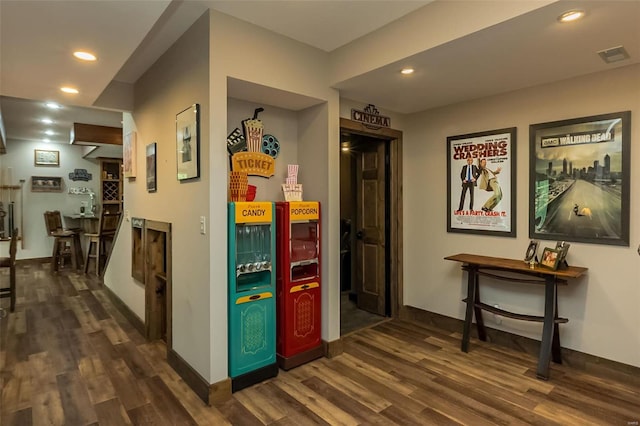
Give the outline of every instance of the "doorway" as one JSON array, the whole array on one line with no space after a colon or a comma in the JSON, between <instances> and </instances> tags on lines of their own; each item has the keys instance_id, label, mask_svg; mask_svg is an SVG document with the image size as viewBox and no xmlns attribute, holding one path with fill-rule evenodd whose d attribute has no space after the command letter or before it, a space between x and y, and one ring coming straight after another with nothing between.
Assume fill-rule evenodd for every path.
<instances>
[{"instance_id":1,"label":"doorway","mask_svg":"<svg viewBox=\"0 0 640 426\"><path fill-rule=\"evenodd\" d=\"M390 129L368 129L359 123L341 118L340 159L341 226L340 233L341 335L370 326L391 317L397 316L401 305L402 271L401 228L401 132Z\"/></svg>"}]
</instances>

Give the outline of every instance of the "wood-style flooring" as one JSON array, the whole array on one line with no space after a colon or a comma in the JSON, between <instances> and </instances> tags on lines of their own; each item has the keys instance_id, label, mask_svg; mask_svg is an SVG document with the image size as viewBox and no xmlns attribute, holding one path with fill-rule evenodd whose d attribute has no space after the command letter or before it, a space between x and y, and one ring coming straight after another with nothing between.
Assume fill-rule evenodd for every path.
<instances>
[{"instance_id":1,"label":"wood-style flooring","mask_svg":"<svg viewBox=\"0 0 640 426\"><path fill-rule=\"evenodd\" d=\"M280 374L275 378L236 393L228 400L211 407L204 405L165 361L166 351L163 342L147 342L110 303L100 283L84 275L64 272L54 276L49 273L49 265L21 265L18 274L18 294L16 311L0 319L0 383L2 391L0 425L257 425L357 424L404 425L637 425L640 418L640 377L618 373L591 373L553 364L550 382L535 379L536 361L535 357L472 339L469 354L460 352L460 335L405 321L392 320L350 334L344 338L344 353L332 359L324 358ZM1 275L0 284L6 285L8 276Z\"/></svg>"}]
</instances>

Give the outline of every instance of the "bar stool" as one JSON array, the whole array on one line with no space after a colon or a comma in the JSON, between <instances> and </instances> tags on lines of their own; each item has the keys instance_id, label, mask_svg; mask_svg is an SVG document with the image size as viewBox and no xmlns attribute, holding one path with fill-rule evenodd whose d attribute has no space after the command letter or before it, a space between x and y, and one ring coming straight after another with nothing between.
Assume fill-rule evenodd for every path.
<instances>
[{"instance_id":1,"label":"bar stool","mask_svg":"<svg viewBox=\"0 0 640 426\"><path fill-rule=\"evenodd\" d=\"M9 257L4 257L0 258L0 268L10 268L10 277L9 288L0 288L0 298L10 297L10 312L14 312L16 300L16 258L18 234L18 229L14 229L11 238L9 252Z\"/></svg>"},{"instance_id":2,"label":"bar stool","mask_svg":"<svg viewBox=\"0 0 640 426\"><path fill-rule=\"evenodd\" d=\"M48 235L55 238L53 247L52 258L52 272L56 272L62 267L64 267L65 258L69 256L73 269L82 269L82 255L80 242L78 233L74 231L66 230L63 227L61 215L59 211L46 211L44 214L45 223Z\"/></svg>"},{"instance_id":3,"label":"bar stool","mask_svg":"<svg viewBox=\"0 0 640 426\"><path fill-rule=\"evenodd\" d=\"M98 233L85 233L87 240L87 250L84 268L85 275L89 270L90 259L95 259L95 274L100 277L102 272L101 265L103 260L107 258L112 248L114 239L118 228L121 212L110 212L103 210L99 222ZM111 243L107 252L107 242Z\"/></svg>"}]
</instances>

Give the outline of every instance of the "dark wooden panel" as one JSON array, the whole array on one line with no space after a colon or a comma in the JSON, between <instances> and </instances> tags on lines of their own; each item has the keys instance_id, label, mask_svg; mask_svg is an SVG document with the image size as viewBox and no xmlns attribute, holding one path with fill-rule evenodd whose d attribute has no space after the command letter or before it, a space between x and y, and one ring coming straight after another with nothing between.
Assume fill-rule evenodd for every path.
<instances>
[{"instance_id":1,"label":"dark wooden panel","mask_svg":"<svg viewBox=\"0 0 640 426\"><path fill-rule=\"evenodd\" d=\"M123 138L122 136L123 128L77 123L73 123L71 134L71 143L81 145L107 144L108 145L122 145Z\"/></svg>"}]
</instances>

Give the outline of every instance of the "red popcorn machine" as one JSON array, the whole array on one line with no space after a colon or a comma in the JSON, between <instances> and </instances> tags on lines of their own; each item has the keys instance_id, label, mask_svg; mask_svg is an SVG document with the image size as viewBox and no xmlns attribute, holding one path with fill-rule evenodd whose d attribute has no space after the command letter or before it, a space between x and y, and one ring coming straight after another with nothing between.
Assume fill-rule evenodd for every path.
<instances>
[{"instance_id":1,"label":"red popcorn machine","mask_svg":"<svg viewBox=\"0 0 640 426\"><path fill-rule=\"evenodd\" d=\"M324 355L324 350L321 340L321 317L320 206L319 202L291 202L276 202L276 322L277 326L276 339L277 362L281 369L288 370Z\"/></svg>"}]
</instances>

